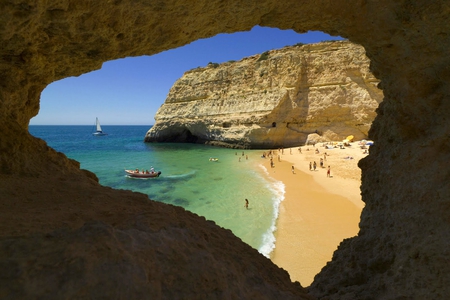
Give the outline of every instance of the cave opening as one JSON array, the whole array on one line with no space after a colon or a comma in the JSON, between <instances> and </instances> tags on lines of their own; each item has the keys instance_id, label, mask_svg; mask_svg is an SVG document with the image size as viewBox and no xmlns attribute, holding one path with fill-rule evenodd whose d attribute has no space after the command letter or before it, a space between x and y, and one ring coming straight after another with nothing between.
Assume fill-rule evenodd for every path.
<instances>
[{"instance_id":1,"label":"cave opening","mask_svg":"<svg viewBox=\"0 0 450 300\"><path fill-rule=\"evenodd\" d=\"M51 149L43 141L30 137L27 131L30 119L38 113L41 93L48 83L70 76L76 76L98 69L103 62L130 56L150 55L220 33L251 29L256 24L304 32L313 29L341 35L363 46L371 60L371 70L382 80L380 85L386 95L370 130L370 137L376 141L369 156L360 161L362 176L361 193L365 203L358 236L342 241L330 261L315 278L307 292L319 299L426 299L450 296L448 264L448 210L444 209L449 199L448 177L444 167L448 159L448 103L449 93L448 50L450 26L448 1L270 1L250 2L229 1L219 4L215 1L193 2L188 7L177 2L127 1L102 2L60 1L21 4L21 1L9 1L3 5L0 30L3 41L1 107L2 136L0 140L1 190L2 206L2 233L8 245L14 239L24 247L12 247L20 252L3 251L8 262L24 269L15 273L5 291L11 295L21 294L28 298L47 297L56 293L68 299L77 290L90 295L101 293L131 299L151 288L169 299L185 293L216 295L218 282L225 292L247 298L259 291L262 298L279 290L274 299L282 299L289 291L289 277L226 231L177 207L146 200L146 195L98 185L95 174L80 169L78 163ZM108 258L102 255L89 270L77 270L77 276L65 276L70 290L55 287L53 277L78 256L72 252L73 238L64 246L50 232L73 232L92 219L90 231L75 231L85 237L101 223L116 232L145 230L150 234L164 232L171 242L163 243L173 255L148 255L147 250ZM115 134L96 140L95 147L105 144L99 162L112 160L124 166L136 162L138 154L149 152L148 145L124 145L123 150L129 151L128 160L104 159ZM163 194L172 196L173 186L199 176L204 172L179 172L168 178ZM205 263L183 268L187 253L212 254ZM120 270L134 270L135 266L155 276L151 285ZM63 260L38 253L42 244L68 254ZM188 251L179 251L179 240L174 238L181 231L187 233ZM208 176L205 187L220 186L223 176ZM95 116L112 126L107 117L94 110L86 124L91 125ZM250 198L250 209L246 211L242 203L234 205L247 213L255 212L256 201ZM155 157L166 151L168 145L160 145L159 149L154 148L151 157ZM114 282L118 285L88 285L94 277L100 282ZM82 238L79 250L92 249L91 244ZM224 158L213 163L208 160L209 169L220 167ZM110 248L114 253L129 246L123 243ZM104 273L104 261L118 267ZM47 262L57 267L36 273ZM71 111L76 115L74 107L65 106L56 112ZM118 258L131 258L136 254L137 265ZM132 120L147 120L147 114L142 119L135 110ZM61 142L73 141L74 137L66 133ZM63 91L58 97L69 99L72 95ZM186 203L182 194L173 202ZM108 100L103 100L103 112L108 110ZM181 166L172 158L164 163ZM260 71L259 78L265 80L268 74ZM203 201L210 206L214 204L209 197ZM127 183L134 186L145 184L135 181ZM209 155L196 148L195 154ZM210 236L208 243L196 244ZM98 256L86 254L87 261ZM200 189L184 189L198 194ZM283 126L278 126L277 131L288 130ZM341 91L348 91L347 85L342 85ZM81 107L86 105L79 101L73 101ZM242 286L249 277L255 279ZM86 163L81 163L81 168L89 168ZM110 236L105 242L117 240ZM211 58L212 67L218 62ZM330 186L335 179L327 179Z\"/></svg>"},{"instance_id":2,"label":"cave opening","mask_svg":"<svg viewBox=\"0 0 450 300\"><path fill-rule=\"evenodd\" d=\"M82 125L91 127L93 118L100 115L104 130L113 134L105 139L90 139L88 146L97 147L105 141L111 140L116 136L139 129L142 135L152 126L150 117L156 114L158 108L163 102L172 84L184 71L195 68L199 65L211 65L217 62L228 62L243 59L239 56L232 56L220 61L217 56L210 58L201 57L201 61L197 60L179 59L188 55L182 55L178 52L167 52L148 57L128 58L105 62L101 70L91 72L78 77L72 77L53 83L42 93L41 102L41 111L37 117L30 121L32 131L37 125L62 125L77 126ZM110 169L116 167L108 165L97 166L86 160L84 155L63 150L66 145L62 145L57 142L48 141L50 146L79 161L99 177L100 183L118 188L129 188L125 185L118 185L112 181L105 169ZM172 195L174 187L170 185L158 191L146 190L135 186L131 189L148 194L151 199L181 206L189 209L190 201L186 195ZM190 128L186 128L166 142L184 142L195 143L200 139ZM161 151L162 145L145 145L145 149L155 153ZM319 32L315 38L321 41L333 39L341 40L341 38L334 38ZM163 78L160 71L151 74L148 70L159 70L164 69L172 69L169 76ZM267 55L267 47L251 54ZM287 43L282 46L307 44L308 42ZM148 167L158 165L157 161L149 160ZM309 279L301 278L301 282L307 283L312 281L311 275ZM82 143L81 139L73 139L72 144ZM229 122L223 122L223 129L231 126ZM126 163L125 159L117 159L114 163ZM345 236L337 239L336 245L343 239L350 236ZM327 254L330 260L334 248ZM278 122L272 122L271 126L275 128ZM167 174L162 169L162 179ZM204 41L200 41L200 47L204 47ZM125 129L119 126L133 126ZM71 112L67 115L63 115L64 111ZM326 259L319 264L325 265ZM186 173L179 176L191 176ZM133 167L143 168L143 165ZM271 46L273 50L278 46ZM87 128L84 133L89 134ZM295 38L301 35L294 34ZM319 268L314 272L320 272ZM134 99L132 101L123 99ZM132 145L137 148L140 146Z\"/></svg>"}]
</instances>

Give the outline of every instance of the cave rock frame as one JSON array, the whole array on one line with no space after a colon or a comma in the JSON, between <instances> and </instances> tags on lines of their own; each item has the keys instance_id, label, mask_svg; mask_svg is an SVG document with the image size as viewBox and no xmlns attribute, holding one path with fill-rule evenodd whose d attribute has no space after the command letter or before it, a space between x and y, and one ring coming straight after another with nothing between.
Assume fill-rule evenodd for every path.
<instances>
[{"instance_id":1,"label":"cave rock frame","mask_svg":"<svg viewBox=\"0 0 450 300\"><path fill-rule=\"evenodd\" d=\"M77 235L81 229L114 236L114 231L140 227L144 222L119 222L104 211L104 207L92 203L101 203L118 210L123 219L143 212L132 207L146 207L144 196L99 186L94 175L79 169L78 163L51 149L42 141L27 134L29 120L38 113L40 94L47 85L57 80L99 69L105 61L132 56L151 55L217 34L250 30L254 25L291 29L299 33L316 30L343 37L362 45L371 61L371 71L378 78L385 97L378 110L368 137L376 142L367 157L360 162L362 173L361 194L366 206L362 212L358 236L341 243L332 260L316 277L308 291L310 296L334 299L440 299L450 297L449 229L450 221L450 122L450 2L443 0L393 0L217 1L160 1L138 0L84 1L67 0L31 1L13 0L0 3L0 34L2 45L0 49L0 120L1 134L0 145L1 231L3 237L22 237L16 243L26 243L30 235L46 234L64 226L68 227L67 237ZM192 228L191 235L197 236L196 222L206 222L193 216L193 220L175 224L161 219L167 228ZM172 207L158 206L161 216L174 214L189 215ZM62 205L64 196L70 200L89 199L77 206ZM39 292L30 286L21 291L27 296ZM79 210L76 218L69 219L67 209ZM127 209L120 210L120 204L119 199L127 198ZM10 272L8 280L25 276ZM213 295L206 287L198 285L198 290ZM158 290L162 296L170 294L160 285ZM271 267L268 261L257 266L262 269ZM102 223L85 228L87 221ZM180 288L179 294L188 295L190 290ZM289 285L281 276L279 286ZM188 244L181 235L179 242ZM215 274L213 281L220 277L220 272ZM230 296L217 293L217 298ZM239 286L236 291L250 288Z\"/></svg>"}]
</instances>

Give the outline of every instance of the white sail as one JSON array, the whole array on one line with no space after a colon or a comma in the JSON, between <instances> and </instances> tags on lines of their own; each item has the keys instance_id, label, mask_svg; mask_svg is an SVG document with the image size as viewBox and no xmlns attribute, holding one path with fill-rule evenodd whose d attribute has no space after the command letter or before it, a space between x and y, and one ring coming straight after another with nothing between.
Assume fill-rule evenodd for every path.
<instances>
[{"instance_id":1,"label":"white sail","mask_svg":"<svg viewBox=\"0 0 450 300\"><path fill-rule=\"evenodd\" d=\"M98 118L96 118L96 128L97 132L102 132L102 131Z\"/></svg>"},{"instance_id":2,"label":"white sail","mask_svg":"<svg viewBox=\"0 0 450 300\"><path fill-rule=\"evenodd\" d=\"M103 132L98 119L96 116L96 132L92 133L94 134L92 135L99 136L107 135L107 134Z\"/></svg>"}]
</instances>

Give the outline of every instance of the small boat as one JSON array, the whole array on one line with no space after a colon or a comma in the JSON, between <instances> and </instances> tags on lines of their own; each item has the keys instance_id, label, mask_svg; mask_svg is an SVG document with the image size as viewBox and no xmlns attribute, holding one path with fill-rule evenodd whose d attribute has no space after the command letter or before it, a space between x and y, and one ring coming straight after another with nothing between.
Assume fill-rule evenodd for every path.
<instances>
[{"instance_id":1,"label":"small boat","mask_svg":"<svg viewBox=\"0 0 450 300\"><path fill-rule=\"evenodd\" d=\"M217 158L213 158L211 157L210 156L209 161L216 162L220 159Z\"/></svg>"},{"instance_id":2,"label":"small boat","mask_svg":"<svg viewBox=\"0 0 450 300\"><path fill-rule=\"evenodd\" d=\"M98 118L96 118L96 132L92 133L93 135L98 136L103 136L108 134L103 132L99 122Z\"/></svg>"},{"instance_id":3,"label":"small boat","mask_svg":"<svg viewBox=\"0 0 450 300\"><path fill-rule=\"evenodd\" d=\"M150 178L159 177L161 173L161 171L155 172L156 171L146 172L139 172L139 170L125 170L125 171L129 177L140 178Z\"/></svg>"}]
</instances>

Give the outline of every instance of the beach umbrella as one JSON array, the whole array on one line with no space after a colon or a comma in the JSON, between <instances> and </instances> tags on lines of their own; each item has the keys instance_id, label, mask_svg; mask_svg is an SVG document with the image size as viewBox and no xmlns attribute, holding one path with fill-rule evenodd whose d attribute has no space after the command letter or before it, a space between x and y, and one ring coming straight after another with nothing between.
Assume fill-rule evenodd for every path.
<instances>
[{"instance_id":1,"label":"beach umbrella","mask_svg":"<svg viewBox=\"0 0 450 300\"><path fill-rule=\"evenodd\" d=\"M349 135L346 139L346 140L351 141L353 141L354 137L353 135Z\"/></svg>"}]
</instances>

